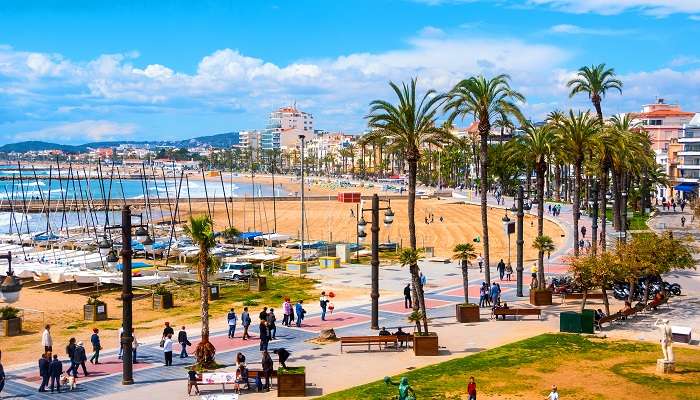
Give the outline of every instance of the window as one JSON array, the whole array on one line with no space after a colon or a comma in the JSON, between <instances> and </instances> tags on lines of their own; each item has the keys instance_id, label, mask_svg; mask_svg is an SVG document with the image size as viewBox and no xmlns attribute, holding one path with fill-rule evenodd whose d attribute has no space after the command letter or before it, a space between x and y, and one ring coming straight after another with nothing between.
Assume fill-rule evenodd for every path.
<instances>
[{"instance_id":1,"label":"window","mask_svg":"<svg viewBox=\"0 0 700 400\"><path fill-rule=\"evenodd\" d=\"M658 119L649 119L651 120L647 120L647 125L656 126L661 126L662 124L662 120Z\"/></svg>"}]
</instances>

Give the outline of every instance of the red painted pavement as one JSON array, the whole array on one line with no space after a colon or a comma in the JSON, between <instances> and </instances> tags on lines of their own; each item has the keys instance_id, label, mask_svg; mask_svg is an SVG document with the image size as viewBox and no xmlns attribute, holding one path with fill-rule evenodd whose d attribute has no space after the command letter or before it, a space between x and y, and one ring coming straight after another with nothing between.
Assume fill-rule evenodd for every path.
<instances>
[{"instance_id":1,"label":"red painted pavement","mask_svg":"<svg viewBox=\"0 0 700 400\"><path fill-rule=\"evenodd\" d=\"M89 374L88 377L83 377L83 373L82 368L78 367L78 384L82 381L103 377L113 374L122 372L122 360L118 359L116 355L112 356L108 356L103 358L100 364L92 364L86 361L86 367ZM37 371L25 376L19 376L19 378L30 382L39 382L41 379ZM133 365L133 371L141 370L161 363L139 362ZM64 371L70 366L64 363Z\"/></svg>"},{"instance_id":2,"label":"red painted pavement","mask_svg":"<svg viewBox=\"0 0 700 400\"><path fill-rule=\"evenodd\" d=\"M402 314L409 314L413 310L404 308L404 301L402 300L391 302L392 303L381 304L379 308L382 311L395 313ZM454 302L434 299L426 298L425 303L426 309L436 308L456 303Z\"/></svg>"},{"instance_id":3,"label":"red painted pavement","mask_svg":"<svg viewBox=\"0 0 700 400\"><path fill-rule=\"evenodd\" d=\"M336 329L369 321L369 317L364 315L345 312L334 312L333 314L327 313L325 322L321 320L320 316L305 318L302 322L300 329L313 332L319 332L323 329L327 329L331 328ZM295 328L294 323L291 328Z\"/></svg>"},{"instance_id":4,"label":"red painted pavement","mask_svg":"<svg viewBox=\"0 0 700 400\"><path fill-rule=\"evenodd\" d=\"M478 301L480 294L480 287L473 286L469 288L469 296L476 301ZM457 288L439 294L450 296L454 296L463 297L463 288ZM501 284L501 293L505 293L513 290L515 288Z\"/></svg>"}]
</instances>

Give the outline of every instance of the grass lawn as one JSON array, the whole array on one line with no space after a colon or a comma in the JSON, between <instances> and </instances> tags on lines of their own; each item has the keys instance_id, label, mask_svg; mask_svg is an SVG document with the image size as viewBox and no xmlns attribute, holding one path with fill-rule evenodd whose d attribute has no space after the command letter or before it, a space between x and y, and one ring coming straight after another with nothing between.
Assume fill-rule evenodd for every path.
<instances>
[{"instance_id":1,"label":"grass lawn","mask_svg":"<svg viewBox=\"0 0 700 400\"><path fill-rule=\"evenodd\" d=\"M700 351L686 348L675 348L677 367L677 373L671 376L662 377L655 375L656 359L661 357L660 347L651 343L615 340L564 334L545 334L469 356L414 370L392 378L395 383L402 376L406 376L417 395L417 399L466 399L467 380L471 375L476 378L478 399L541 399L547 395L552 384L557 384L562 398L567 400L616 399L638 400L644 398L673 399L683 400L700 399ZM325 400L356 399L396 399L397 389L379 381L320 397Z\"/></svg>"},{"instance_id":2,"label":"grass lawn","mask_svg":"<svg viewBox=\"0 0 700 400\"><path fill-rule=\"evenodd\" d=\"M641 213L635 211L632 218L629 221L629 231L640 230L648 230L649 228L647 224L648 218L649 220L649 215L641 215ZM606 217L609 221L613 221L614 217L613 216L613 212L611 208L606 209Z\"/></svg>"}]
</instances>

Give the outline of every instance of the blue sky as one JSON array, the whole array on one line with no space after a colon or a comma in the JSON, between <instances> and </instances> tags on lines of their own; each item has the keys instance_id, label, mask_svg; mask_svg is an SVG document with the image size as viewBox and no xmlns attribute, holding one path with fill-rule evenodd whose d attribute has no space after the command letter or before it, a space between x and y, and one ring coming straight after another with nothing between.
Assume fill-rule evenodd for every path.
<instances>
[{"instance_id":1,"label":"blue sky","mask_svg":"<svg viewBox=\"0 0 700 400\"><path fill-rule=\"evenodd\" d=\"M632 111L660 96L679 103L686 109L700 112L700 50L695 39L700 36L700 0L551 0L259 1L173 1L169 2L137 1L5 1L0 6L0 143L31 139L71 143L120 138L139 139L183 138L235 130L262 128L271 109L294 102L316 115L317 128L354 133L362 130L368 102L376 98L391 98L386 82L418 76L421 87L446 91L460 79L476 74L511 73L513 86L527 95L524 112L536 120L555 108L588 108L586 97L568 98L565 83L581 65L604 62L615 68L625 83L624 95L612 94L604 102L605 113Z\"/></svg>"}]
</instances>

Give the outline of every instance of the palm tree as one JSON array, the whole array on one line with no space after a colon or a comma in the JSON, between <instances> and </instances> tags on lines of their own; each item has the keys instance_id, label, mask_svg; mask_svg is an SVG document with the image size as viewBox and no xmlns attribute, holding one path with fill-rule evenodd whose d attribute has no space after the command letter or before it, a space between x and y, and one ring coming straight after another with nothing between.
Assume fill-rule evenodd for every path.
<instances>
[{"instance_id":1,"label":"palm tree","mask_svg":"<svg viewBox=\"0 0 700 400\"><path fill-rule=\"evenodd\" d=\"M537 179L538 220L537 235L543 236L544 214L544 185L548 159L551 157L552 150L556 145L556 136L550 124L537 127L528 122L524 127L525 134L513 142L513 157L528 160L533 164ZM543 258L544 254L541 250L538 254L538 280L541 275L540 283L542 283L544 278L544 273Z\"/></svg>"},{"instance_id":2,"label":"palm tree","mask_svg":"<svg viewBox=\"0 0 700 400\"><path fill-rule=\"evenodd\" d=\"M498 118L494 121L494 126L500 129L499 144L503 144L503 138L506 128L510 133L515 127L506 114L499 114Z\"/></svg>"},{"instance_id":3,"label":"palm tree","mask_svg":"<svg viewBox=\"0 0 700 400\"><path fill-rule=\"evenodd\" d=\"M579 112L575 115L573 111L569 111L568 117L558 120L554 122L558 135L563 147L568 150L569 156L569 160L574 166L573 203L574 255L578 257L579 251L579 238L580 198L580 194L582 167L585 157L595 145L599 135L600 125L600 120L594 117L588 112Z\"/></svg>"},{"instance_id":4,"label":"palm tree","mask_svg":"<svg viewBox=\"0 0 700 400\"><path fill-rule=\"evenodd\" d=\"M601 123L603 122L603 117L601 105L602 97L604 97L609 90L616 89L622 94L623 82L615 78L616 75L613 68L607 68L603 62L602 64L582 67L578 70L577 77L568 82L566 86L571 87L570 98L579 93L587 93L596 111L598 117Z\"/></svg>"},{"instance_id":5,"label":"palm tree","mask_svg":"<svg viewBox=\"0 0 700 400\"><path fill-rule=\"evenodd\" d=\"M458 83L448 94L448 101L444 107L444 111L450 113L448 120L450 124L458 117L472 116L478 123L478 128L480 139L480 173L481 209L483 248L483 256L486 264L485 273L485 281L490 281L489 239L488 230L487 203L489 185L488 184L488 137L494 120L503 115L512 115L522 121L523 117L515 102L525 100L523 95L511 88L509 83L510 79L509 75L502 74L489 79L482 76L468 78Z\"/></svg>"},{"instance_id":6,"label":"palm tree","mask_svg":"<svg viewBox=\"0 0 700 400\"><path fill-rule=\"evenodd\" d=\"M417 79L412 79L410 83L403 83L401 87L390 81L390 85L398 99L398 104L395 105L383 100L375 100L370 103L370 111L367 117L369 127L391 143L393 147L401 152L409 166L408 203L408 222L410 246L413 250L417 249L417 244L415 220L415 205L417 166L421 155L420 148L427 143L438 144L449 140L448 134L441 128L436 126L437 112L443 101L443 97L436 94L435 90L429 90L418 100L416 92ZM423 323L427 333L427 320L422 286L419 277L419 269L416 261L409 266L413 283L417 291L418 301L423 317Z\"/></svg>"},{"instance_id":7,"label":"palm tree","mask_svg":"<svg viewBox=\"0 0 700 400\"><path fill-rule=\"evenodd\" d=\"M537 286L541 289L545 288L545 283L544 270L542 260L544 253L547 253L548 259L555 248L553 241L551 237L544 235L538 235L533 242L533 248L537 249L539 256L539 261L537 279L538 281Z\"/></svg>"},{"instance_id":8,"label":"palm tree","mask_svg":"<svg viewBox=\"0 0 700 400\"><path fill-rule=\"evenodd\" d=\"M190 218L189 224L184 226L184 231L199 247L197 270L200 283L201 318L202 322L201 335L201 339L195 350L195 354L197 359L197 365L205 367L210 366L214 361L216 350L212 343L209 340L209 287L208 280L209 268L212 263L210 251L215 245L216 241L213 229L213 223L209 216L194 216Z\"/></svg>"},{"instance_id":9,"label":"palm tree","mask_svg":"<svg viewBox=\"0 0 700 400\"><path fill-rule=\"evenodd\" d=\"M470 243L462 243L455 246L453 250L453 258L461 260L461 266L463 281L463 288L464 292L465 304L469 304L468 287L468 268L470 261L476 257L476 252L473 245Z\"/></svg>"}]
</instances>

